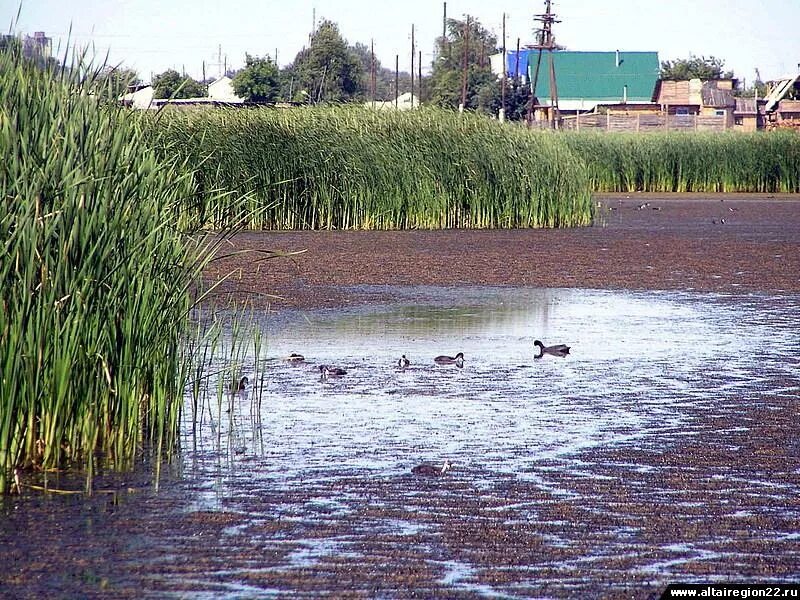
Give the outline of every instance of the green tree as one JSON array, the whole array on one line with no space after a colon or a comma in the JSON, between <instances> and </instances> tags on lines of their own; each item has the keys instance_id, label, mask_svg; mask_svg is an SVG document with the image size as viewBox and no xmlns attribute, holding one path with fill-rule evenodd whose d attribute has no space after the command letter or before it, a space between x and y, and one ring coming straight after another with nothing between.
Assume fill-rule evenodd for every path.
<instances>
[{"instance_id":1,"label":"green tree","mask_svg":"<svg viewBox=\"0 0 800 600\"><path fill-rule=\"evenodd\" d=\"M278 98L281 91L281 79L279 69L270 57L259 58L246 54L246 66L235 74L232 80L233 89L237 95L250 102L268 103L275 102Z\"/></svg>"},{"instance_id":2,"label":"green tree","mask_svg":"<svg viewBox=\"0 0 800 600\"><path fill-rule=\"evenodd\" d=\"M121 66L106 66L99 71L95 81L101 93L106 94L115 99L124 94L128 91L128 86L141 84L141 80L135 70Z\"/></svg>"},{"instance_id":3,"label":"green tree","mask_svg":"<svg viewBox=\"0 0 800 600\"><path fill-rule=\"evenodd\" d=\"M463 21L448 18L447 25L447 36L438 38L436 45L436 56L431 77L427 85L430 101L440 106L456 108L461 104L465 60L467 73L467 88L465 108L493 114L499 108L500 98L500 82L492 72L489 57L498 52L496 37L487 30L475 19L468 17Z\"/></svg>"},{"instance_id":4,"label":"green tree","mask_svg":"<svg viewBox=\"0 0 800 600\"><path fill-rule=\"evenodd\" d=\"M688 59L679 59L672 61L662 61L660 73L660 78L666 80L688 80L697 78L703 80L728 79L732 79L734 75L733 71L723 71L724 65L724 61L712 56L707 58L703 56L699 57L691 55Z\"/></svg>"},{"instance_id":5,"label":"green tree","mask_svg":"<svg viewBox=\"0 0 800 600\"><path fill-rule=\"evenodd\" d=\"M358 58L342 37L336 24L327 20L322 22L312 36L309 47L297 54L293 66L296 90L305 92L304 96L311 102L341 102L364 98L362 67Z\"/></svg>"},{"instance_id":6,"label":"green tree","mask_svg":"<svg viewBox=\"0 0 800 600\"><path fill-rule=\"evenodd\" d=\"M191 98L202 97L206 95L207 91L206 87L201 83L189 77L183 76L173 69L170 69L158 75L154 76L152 84L154 89L154 98Z\"/></svg>"},{"instance_id":7,"label":"green tree","mask_svg":"<svg viewBox=\"0 0 800 600\"><path fill-rule=\"evenodd\" d=\"M375 99L379 101L389 101L395 99L395 82L396 72L394 68L384 67L376 56L375 61ZM361 88L364 92L365 100L371 100L372 52L370 48L364 44L357 43L350 48L361 64L362 76ZM409 72L399 71L397 86L398 95L411 91L411 77ZM415 95L419 94L415 73Z\"/></svg>"}]
</instances>

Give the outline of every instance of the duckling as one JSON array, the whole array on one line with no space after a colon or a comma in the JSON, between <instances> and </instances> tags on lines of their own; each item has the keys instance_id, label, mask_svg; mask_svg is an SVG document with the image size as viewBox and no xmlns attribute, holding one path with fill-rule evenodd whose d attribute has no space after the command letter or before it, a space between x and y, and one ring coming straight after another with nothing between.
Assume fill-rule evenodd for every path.
<instances>
[{"instance_id":1,"label":"duckling","mask_svg":"<svg viewBox=\"0 0 800 600\"><path fill-rule=\"evenodd\" d=\"M398 358L397 365L399 368L404 369L408 367L411 363L411 361L407 358L405 354L403 354L399 360Z\"/></svg>"},{"instance_id":2,"label":"duckling","mask_svg":"<svg viewBox=\"0 0 800 600\"><path fill-rule=\"evenodd\" d=\"M440 468L429 463L423 463L412 468L412 473L416 475L429 476L442 476L453 467L449 460L445 460Z\"/></svg>"},{"instance_id":3,"label":"duckling","mask_svg":"<svg viewBox=\"0 0 800 600\"><path fill-rule=\"evenodd\" d=\"M303 355L293 352L287 356L284 360L288 362L295 363L304 362L305 358Z\"/></svg>"},{"instance_id":4,"label":"duckling","mask_svg":"<svg viewBox=\"0 0 800 600\"><path fill-rule=\"evenodd\" d=\"M454 364L459 367L463 367L464 358L464 354L460 352L454 357L444 355L438 356L434 358L434 363L441 365L445 365Z\"/></svg>"},{"instance_id":5,"label":"duckling","mask_svg":"<svg viewBox=\"0 0 800 600\"><path fill-rule=\"evenodd\" d=\"M320 365L319 370L323 379L331 378L340 377L347 374L347 371L345 369L338 367L332 367L328 365Z\"/></svg>"},{"instance_id":6,"label":"duckling","mask_svg":"<svg viewBox=\"0 0 800 600\"><path fill-rule=\"evenodd\" d=\"M539 354L534 356L534 358L538 359L542 358L546 353L554 356L563 357L569 354L570 347L564 344L560 344L549 346L544 346L542 342L536 339L533 344L539 348Z\"/></svg>"}]
</instances>

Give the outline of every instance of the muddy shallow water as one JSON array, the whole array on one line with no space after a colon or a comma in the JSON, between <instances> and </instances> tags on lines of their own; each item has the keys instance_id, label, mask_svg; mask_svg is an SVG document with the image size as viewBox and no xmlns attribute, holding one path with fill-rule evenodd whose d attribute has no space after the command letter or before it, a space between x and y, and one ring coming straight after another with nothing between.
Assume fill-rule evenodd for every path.
<instances>
[{"instance_id":1,"label":"muddy shallow water","mask_svg":"<svg viewBox=\"0 0 800 600\"><path fill-rule=\"evenodd\" d=\"M0 584L8 597L252 598L293 597L410 598L653 597L669 583L693 581L796 581L800 575L800 446L796 428L800 390L800 296L476 287L363 287L353 293L394 298L392 302L353 308L258 314L258 328L267 335L266 360L256 369L253 349L246 350L240 367L257 385L246 394L208 398L193 430L187 397L181 460L162 476L158 492L135 476L109 483L124 491L112 496L7 499L0 523ZM455 468L440 479L413 476L410 468L422 461L440 462L447 457ZM535 339L572 346L569 357L533 359ZM434 355L465 352L464 368L433 365ZM344 366L349 372L340 379L321 380L318 365ZM307 356L300 366L280 360L292 351ZM405 371L394 366L402 353L413 361Z\"/></svg>"},{"instance_id":2,"label":"muddy shallow water","mask_svg":"<svg viewBox=\"0 0 800 600\"><path fill-rule=\"evenodd\" d=\"M676 580L795 580L800 573L800 443L793 433L800 383L799 298L794 296L746 296L492 288L387 288L397 302L341 311L290 312L263 318L272 357L261 374L244 364L244 373L267 382L266 388L224 401L221 423L205 418L197 436L186 436L185 473L194 484L186 517L216 524L220 532L204 562L163 577L157 586L177 590L206 590L210 597L246 597L290 590L297 593L382 597L482 595L504 597L645 596ZM440 463L446 457L456 465L448 476L428 480L410 475L410 468L422 460ZM570 357L534 360L533 338L572 345ZM432 356L463 351L464 368L434 366ZM320 380L318 364L344 366L349 373L340 379ZM306 355L306 363L292 366L278 359L294 351ZM405 371L394 366L401 353L413 361ZM262 410L252 411L257 395Z\"/></svg>"}]
</instances>

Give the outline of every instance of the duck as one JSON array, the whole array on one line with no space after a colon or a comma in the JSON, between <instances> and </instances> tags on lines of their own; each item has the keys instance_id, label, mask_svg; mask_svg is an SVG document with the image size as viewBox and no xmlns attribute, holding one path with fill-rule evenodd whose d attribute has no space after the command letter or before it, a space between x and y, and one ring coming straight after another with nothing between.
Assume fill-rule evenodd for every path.
<instances>
[{"instance_id":1,"label":"duck","mask_svg":"<svg viewBox=\"0 0 800 600\"><path fill-rule=\"evenodd\" d=\"M412 473L416 475L429 476L442 476L449 470L452 468L452 464L449 460L445 460L440 468L439 467L429 463L423 463L412 468Z\"/></svg>"},{"instance_id":2,"label":"duck","mask_svg":"<svg viewBox=\"0 0 800 600\"><path fill-rule=\"evenodd\" d=\"M306 359L303 355L293 352L287 356L284 360L288 362L297 363L302 362Z\"/></svg>"},{"instance_id":3,"label":"duck","mask_svg":"<svg viewBox=\"0 0 800 600\"><path fill-rule=\"evenodd\" d=\"M443 355L435 357L434 360L435 363L441 365L455 364L460 367L464 366L463 365L464 359L464 355L461 351L454 357Z\"/></svg>"},{"instance_id":4,"label":"duck","mask_svg":"<svg viewBox=\"0 0 800 600\"><path fill-rule=\"evenodd\" d=\"M328 365L319 365L319 370L323 379L326 379L330 377L340 377L347 374L347 372L345 369L338 367L332 367Z\"/></svg>"},{"instance_id":5,"label":"duck","mask_svg":"<svg viewBox=\"0 0 800 600\"><path fill-rule=\"evenodd\" d=\"M534 356L534 358L538 359L542 358L546 353L554 356L563 357L569 354L570 347L564 344L559 344L550 346L546 346L539 340L535 340L533 344L539 348L539 354Z\"/></svg>"},{"instance_id":6,"label":"duck","mask_svg":"<svg viewBox=\"0 0 800 600\"><path fill-rule=\"evenodd\" d=\"M246 376L239 379L238 383L234 382L231 387L231 393L244 392L249 384L249 380Z\"/></svg>"},{"instance_id":7,"label":"duck","mask_svg":"<svg viewBox=\"0 0 800 600\"><path fill-rule=\"evenodd\" d=\"M408 367L411 363L411 361L407 358L405 354L403 354L399 360L398 358L397 365L399 368L404 369Z\"/></svg>"}]
</instances>

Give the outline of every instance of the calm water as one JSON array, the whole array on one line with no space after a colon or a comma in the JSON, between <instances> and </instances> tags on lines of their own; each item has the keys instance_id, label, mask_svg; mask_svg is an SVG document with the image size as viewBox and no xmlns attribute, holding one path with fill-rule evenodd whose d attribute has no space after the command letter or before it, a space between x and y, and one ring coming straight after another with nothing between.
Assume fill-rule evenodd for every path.
<instances>
[{"instance_id":1,"label":"calm water","mask_svg":"<svg viewBox=\"0 0 800 600\"><path fill-rule=\"evenodd\" d=\"M603 477L587 460L593 450L624 448L653 451L708 430L708 419L734 416L740 408L763 399L797 398L800 387L800 298L570 290L408 288L393 290L397 303L345 310L261 315L257 324L267 337L267 359L257 368L252 349L242 354L241 369L259 388L236 398L213 399L203 408L203 420L194 437L189 423L185 424L186 472L200 481L194 509L214 510L247 505L253 523L274 516L304 520L343 518L358 511L365 501L334 484L368 478L390 482L407 476L411 467L423 460L440 463L446 457L456 464L453 476L477 494L490 494L498 477L532 484L550 496L580 500L586 489L569 481ZM720 553L667 540L657 556L634 567L639 576L668 576L689 561L714 558ZM460 559L440 561L445 585L483 595L510 594L510 587L497 591L475 574L479 566ZM335 539L293 540L300 544L284 561L284 569L308 569L324 557L347 552L347 544ZM748 482L753 495L771 496L797 519L798 486L775 483L767 473L762 480ZM253 509L251 500L296 489L309 490L313 503L270 505L263 515ZM414 535L422 526L414 520L377 520L363 538L389 530L400 536ZM534 359L533 339L572 346L569 357ZM433 356L464 352L464 368L434 366ZM320 380L319 364L345 367L349 373L340 379ZM279 360L293 351L305 355L307 362L295 366ZM396 502L424 511L412 493ZM402 353L413 362L405 371L394 366ZM647 472L653 465L625 465L632 472ZM775 537L796 535L789 530L770 533ZM613 535L636 537L624 527ZM570 545L576 540L560 539L557 543ZM516 507L517 518L528 509Z\"/></svg>"}]
</instances>

